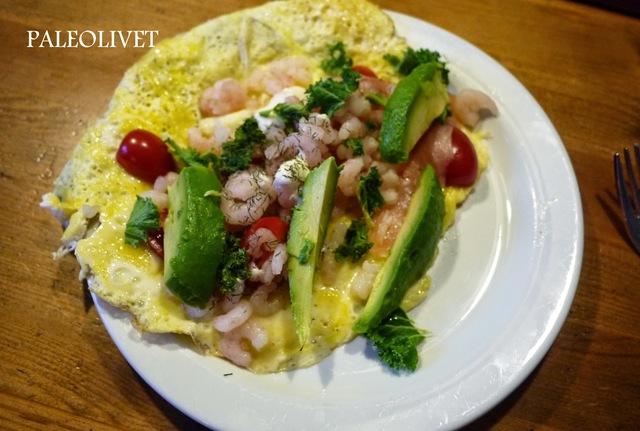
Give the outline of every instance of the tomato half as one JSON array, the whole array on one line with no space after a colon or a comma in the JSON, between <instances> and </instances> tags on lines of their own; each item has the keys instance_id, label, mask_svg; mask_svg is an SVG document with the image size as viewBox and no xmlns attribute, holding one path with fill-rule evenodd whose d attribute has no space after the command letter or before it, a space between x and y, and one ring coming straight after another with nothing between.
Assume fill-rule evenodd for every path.
<instances>
[{"instance_id":1,"label":"tomato half","mask_svg":"<svg viewBox=\"0 0 640 431\"><path fill-rule=\"evenodd\" d=\"M356 65L352 67L352 71L353 70L359 73L364 76L372 77L373 78L377 78L377 76L375 72L366 66L360 65Z\"/></svg>"},{"instance_id":2,"label":"tomato half","mask_svg":"<svg viewBox=\"0 0 640 431\"><path fill-rule=\"evenodd\" d=\"M116 160L128 173L140 179L149 183L153 183L159 176L165 175L169 172L177 170L176 163L167 146L159 137L148 131L141 129L137 129L128 133L123 139L116 154Z\"/></svg>"},{"instance_id":3,"label":"tomato half","mask_svg":"<svg viewBox=\"0 0 640 431\"><path fill-rule=\"evenodd\" d=\"M458 128L454 127L452 131L452 137L453 157L447 166L446 170L445 179L447 186L466 187L470 187L475 183L478 173L478 158L473 144L465 133Z\"/></svg>"}]
</instances>

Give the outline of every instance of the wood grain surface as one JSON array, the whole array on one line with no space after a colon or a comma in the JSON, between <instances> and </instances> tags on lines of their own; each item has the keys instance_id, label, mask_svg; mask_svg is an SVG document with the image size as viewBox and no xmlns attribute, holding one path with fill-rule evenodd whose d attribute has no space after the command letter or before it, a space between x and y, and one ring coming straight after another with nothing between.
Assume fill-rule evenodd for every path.
<instances>
[{"instance_id":1,"label":"wood grain surface","mask_svg":"<svg viewBox=\"0 0 640 431\"><path fill-rule=\"evenodd\" d=\"M4 1L0 5L0 278L0 429L12 430L199 430L201 426L174 408L150 388L127 363L106 332L92 302L78 279L78 266L71 257L55 261L50 256L59 245L61 230L51 215L38 207L42 195L50 190L81 133L104 111L123 73L145 50L130 48L100 49L28 49L28 30L157 30L160 39L182 32L210 18L260 2L245 0L208 1L176 0L87 2L78 0ZM423 19L460 36L492 56L521 81L543 107L560 134L575 169L584 206L585 242L583 265L575 301L558 338L540 365L509 397L470 426L468 430L631 430L640 427L640 260L625 236L615 195L612 168L612 153L640 140L640 20L632 16L564 0L425 1L379 0L379 6Z\"/></svg>"}]
</instances>

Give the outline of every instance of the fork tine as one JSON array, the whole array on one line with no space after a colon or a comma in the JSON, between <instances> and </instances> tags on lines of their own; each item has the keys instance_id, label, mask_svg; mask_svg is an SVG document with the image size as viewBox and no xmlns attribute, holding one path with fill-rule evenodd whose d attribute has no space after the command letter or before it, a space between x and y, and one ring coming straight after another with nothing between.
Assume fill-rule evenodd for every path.
<instances>
[{"instance_id":1,"label":"fork tine","mask_svg":"<svg viewBox=\"0 0 640 431\"><path fill-rule=\"evenodd\" d=\"M622 208L625 221L625 226L631 241L639 254L640 252L640 230L638 229L640 220L640 215L637 215L633 208L632 199L629 194L629 189L625 180L621 159L619 153L614 153L614 170L618 196ZM627 164L627 173L634 175L630 182L636 182L635 175L632 166L630 169L630 158L629 151L625 148L625 157ZM635 186L635 194L634 199L638 199L637 192L637 183ZM636 157L640 150L636 146Z\"/></svg>"},{"instance_id":2,"label":"fork tine","mask_svg":"<svg viewBox=\"0 0 640 431\"><path fill-rule=\"evenodd\" d=\"M617 187L618 197L621 204L623 210L630 205L629 195L625 186L625 180L622 166L619 153L614 153L614 162L615 182ZM625 219L626 217L626 211L625 213Z\"/></svg>"},{"instance_id":3,"label":"fork tine","mask_svg":"<svg viewBox=\"0 0 640 431\"><path fill-rule=\"evenodd\" d=\"M640 211L640 191L638 187L638 183L636 177L629 149L625 147L624 154L626 165L627 174L631 187L633 194L630 199L631 200L636 211ZM634 144L634 151L636 158L637 163L640 168L640 162L637 161L640 160L640 149L638 148L638 144Z\"/></svg>"},{"instance_id":4,"label":"fork tine","mask_svg":"<svg viewBox=\"0 0 640 431\"><path fill-rule=\"evenodd\" d=\"M638 174L636 178L640 178L640 144L636 143L634 145L634 150L636 162L636 166L638 169ZM638 187L636 187L636 202L640 204L640 192L638 191Z\"/></svg>"}]
</instances>

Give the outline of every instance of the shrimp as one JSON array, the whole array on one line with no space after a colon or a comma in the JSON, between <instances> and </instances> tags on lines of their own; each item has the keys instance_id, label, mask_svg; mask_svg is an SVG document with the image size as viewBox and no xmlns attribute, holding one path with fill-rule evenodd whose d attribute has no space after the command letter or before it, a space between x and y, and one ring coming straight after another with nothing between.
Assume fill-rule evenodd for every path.
<instances>
[{"instance_id":1,"label":"shrimp","mask_svg":"<svg viewBox=\"0 0 640 431\"><path fill-rule=\"evenodd\" d=\"M329 153L326 145L320 141L318 141L308 134L295 132L288 135L280 142L275 142L271 143L265 148L264 154L269 171L276 169L285 161L291 159L297 155L304 159L307 163L309 168L313 168L321 164L325 156Z\"/></svg>"},{"instance_id":2,"label":"shrimp","mask_svg":"<svg viewBox=\"0 0 640 431\"><path fill-rule=\"evenodd\" d=\"M498 115L498 110L497 106L491 97L485 93L481 91L473 89L463 89L456 95L451 95L451 102L450 106L455 118L463 124L473 129L479 121L484 118Z\"/></svg>"},{"instance_id":3,"label":"shrimp","mask_svg":"<svg viewBox=\"0 0 640 431\"><path fill-rule=\"evenodd\" d=\"M257 288L251 296L249 300L252 307L255 313L260 316L268 316L275 313L284 307L285 299L278 289L276 283L270 282L271 283L264 284Z\"/></svg>"},{"instance_id":4,"label":"shrimp","mask_svg":"<svg viewBox=\"0 0 640 431\"><path fill-rule=\"evenodd\" d=\"M341 126L338 135L340 140L346 140L350 138L358 138L363 136L366 131L366 127L358 117L354 116L350 116Z\"/></svg>"},{"instance_id":5,"label":"shrimp","mask_svg":"<svg viewBox=\"0 0 640 431\"><path fill-rule=\"evenodd\" d=\"M261 169L256 167L233 173L226 182L222 191L220 207L227 223L237 226L247 226L260 219L271 203L275 201L276 197L276 193L273 187L273 178Z\"/></svg>"},{"instance_id":6,"label":"shrimp","mask_svg":"<svg viewBox=\"0 0 640 431\"><path fill-rule=\"evenodd\" d=\"M377 93L387 98L392 94L395 89L395 84L375 77L361 76L359 79L359 91L365 95L369 93Z\"/></svg>"},{"instance_id":7,"label":"shrimp","mask_svg":"<svg viewBox=\"0 0 640 431\"><path fill-rule=\"evenodd\" d=\"M216 141L215 136L206 137L202 134L201 130L197 127L192 127L187 130L188 139L191 147L200 153L205 153L210 151L216 147Z\"/></svg>"},{"instance_id":8,"label":"shrimp","mask_svg":"<svg viewBox=\"0 0 640 431\"><path fill-rule=\"evenodd\" d=\"M246 105L247 99L247 93L245 88L236 80L232 78L226 78L216 82L213 86L204 90L200 100L200 110L204 116L220 116L243 109Z\"/></svg>"},{"instance_id":9,"label":"shrimp","mask_svg":"<svg viewBox=\"0 0 640 431\"><path fill-rule=\"evenodd\" d=\"M246 241L246 246L247 254L254 259L258 259L263 256L263 252L272 252L278 244L278 240L272 231L266 228L258 228L255 232L248 237Z\"/></svg>"},{"instance_id":10,"label":"shrimp","mask_svg":"<svg viewBox=\"0 0 640 431\"><path fill-rule=\"evenodd\" d=\"M299 58L288 58L271 63L267 69L259 69L253 72L247 80L247 85L250 91L258 94L266 92L272 95L279 93L284 89L295 85L307 88L312 82L312 77L308 69L308 59L301 57Z\"/></svg>"},{"instance_id":11,"label":"shrimp","mask_svg":"<svg viewBox=\"0 0 640 431\"><path fill-rule=\"evenodd\" d=\"M247 321L252 314L253 310L248 300L243 299L238 302L237 305L225 314L217 316L213 321L213 327L220 332L228 332L238 327Z\"/></svg>"},{"instance_id":12,"label":"shrimp","mask_svg":"<svg viewBox=\"0 0 640 431\"><path fill-rule=\"evenodd\" d=\"M302 157L296 157L281 164L276 173L274 179L274 186L279 204L284 208L293 208L298 202L300 189L310 171L308 164Z\"/></svg>"},{"instance_id":13,"label":"shrimp","mask_svg":"<svg viewBox=\"0 0 640 431\"><path fill-rule=\"evenodd\" d=\"M269 342L269 333L255 321L250 319L241 325L229 331L224 333L220 341L220 350L223 356L239 366L246 367L250 365L253 358L251 351L246 350L251 348L242 341L246 340L250 342L251 347L257 351L262 350Z\"/></svg>"},{"instance_id":14,"label":"shrimp","mask_svg":"<svg viewBox=\"0 0 640 431\"><path fill-rule=\"evenodd\" d=\"M360 176L361 171L364 166L364 162L362 157L358 157L347 160L342 166L342 170L340 172L337 185L345 196L356 196L357 186Z\"/></svg>"},{"instance_id":15,"label":"shrimp","mask_svg":"<svg viewBox=\"0 0 640 431\"><path fill-rule=\"evenodd\" d=\"M318 141L309 135L302 133L296 132L287 136L282 142L282 146L286 151L292 149L296 151L299 156L306 160L310 168L313 168L321 164L324 159L324 155L328 153L328 149L322 141Z\"/></svg>"},{"instance_id":16,"label":"shrimp","mask_svg":"<svg viewBox=\"0 0 640 431\"><path fill-rule=\"evenodd\" d=\"M338 133L331 125L331 119L325 114L311 113L308 119L303 118L300 120L298 128L301 133L309 136L315 140L323 143L324 144L330 145L337 142Z\"/></svg>"}]
</instances>

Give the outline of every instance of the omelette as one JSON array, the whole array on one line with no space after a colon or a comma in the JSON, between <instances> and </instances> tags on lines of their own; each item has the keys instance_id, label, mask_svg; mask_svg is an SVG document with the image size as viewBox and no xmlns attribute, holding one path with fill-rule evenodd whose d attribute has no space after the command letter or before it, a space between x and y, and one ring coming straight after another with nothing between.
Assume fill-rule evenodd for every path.
<instances>
[{"instance_id":1,"label":"omelette","mask_svg":"<svg viewBox=\"0 0 640 431\"><path fill-rule=\"evenodd\" d=\"M187 334L203 354L221 357L259 374L313 366L359 334L353 327L361 316L379 273L384 269L423 166L433 164L444 201L437 238L454 222L456 212L489 162L484 133L474 130L475 121L465 122L464 91L446 95L447 103L424 136L453 136L461 131L470 142L477 166L470 181L448 181L447 171L435 157L434 143L418 143L406 161L388 162L380 153L381 124L394 91L405 77L398 64L411 50L404 39L397 35L391 19L376 6L366 1L284 0L217 17L185 33L160 42L125 73L105 114L84 133L67 164L42 202L63 225L62 244L55 257L74 254L90 290L109 304L132 313L134 327L143 332ZM190 171L198 175L197 163L216 175L201 173L211 185L196 196L220 218L221 236L210 238L212 253L218 253L217 268L210 268L210 293L201 300L186 299L167 279L170 247L160 234L153 242L152 233L176 224L182 210L175 196ZM288 235L302 201L312 193L305 188L328 160L337 165L325 178L333 178L335 190L331 197L319 243L294 253ZM148 179L127 168L123 147L131 131L142 131L162 140L171 157L169 167ZM311 273L309 318L304 338L292 306L298 296L291 288L293 262L306 263L310 256L316 261ZM427 298L429 262L396 302L406 312ZM138 207L144 202L159 219L148 231L150 241L127 241ZM323 90L327 82L349 91L330 106L312 102L320 97L311 88ZM368 186L379 203L367 208L363 192ZM207 260L191 265L186 272L207 272ZM219 278L239 268L230 283ZM235 156L248 151L248 161ZM247 143L256 134L259 145ZM456 157L450 148L449 162Z\"/></svg>"}]
</instances>

